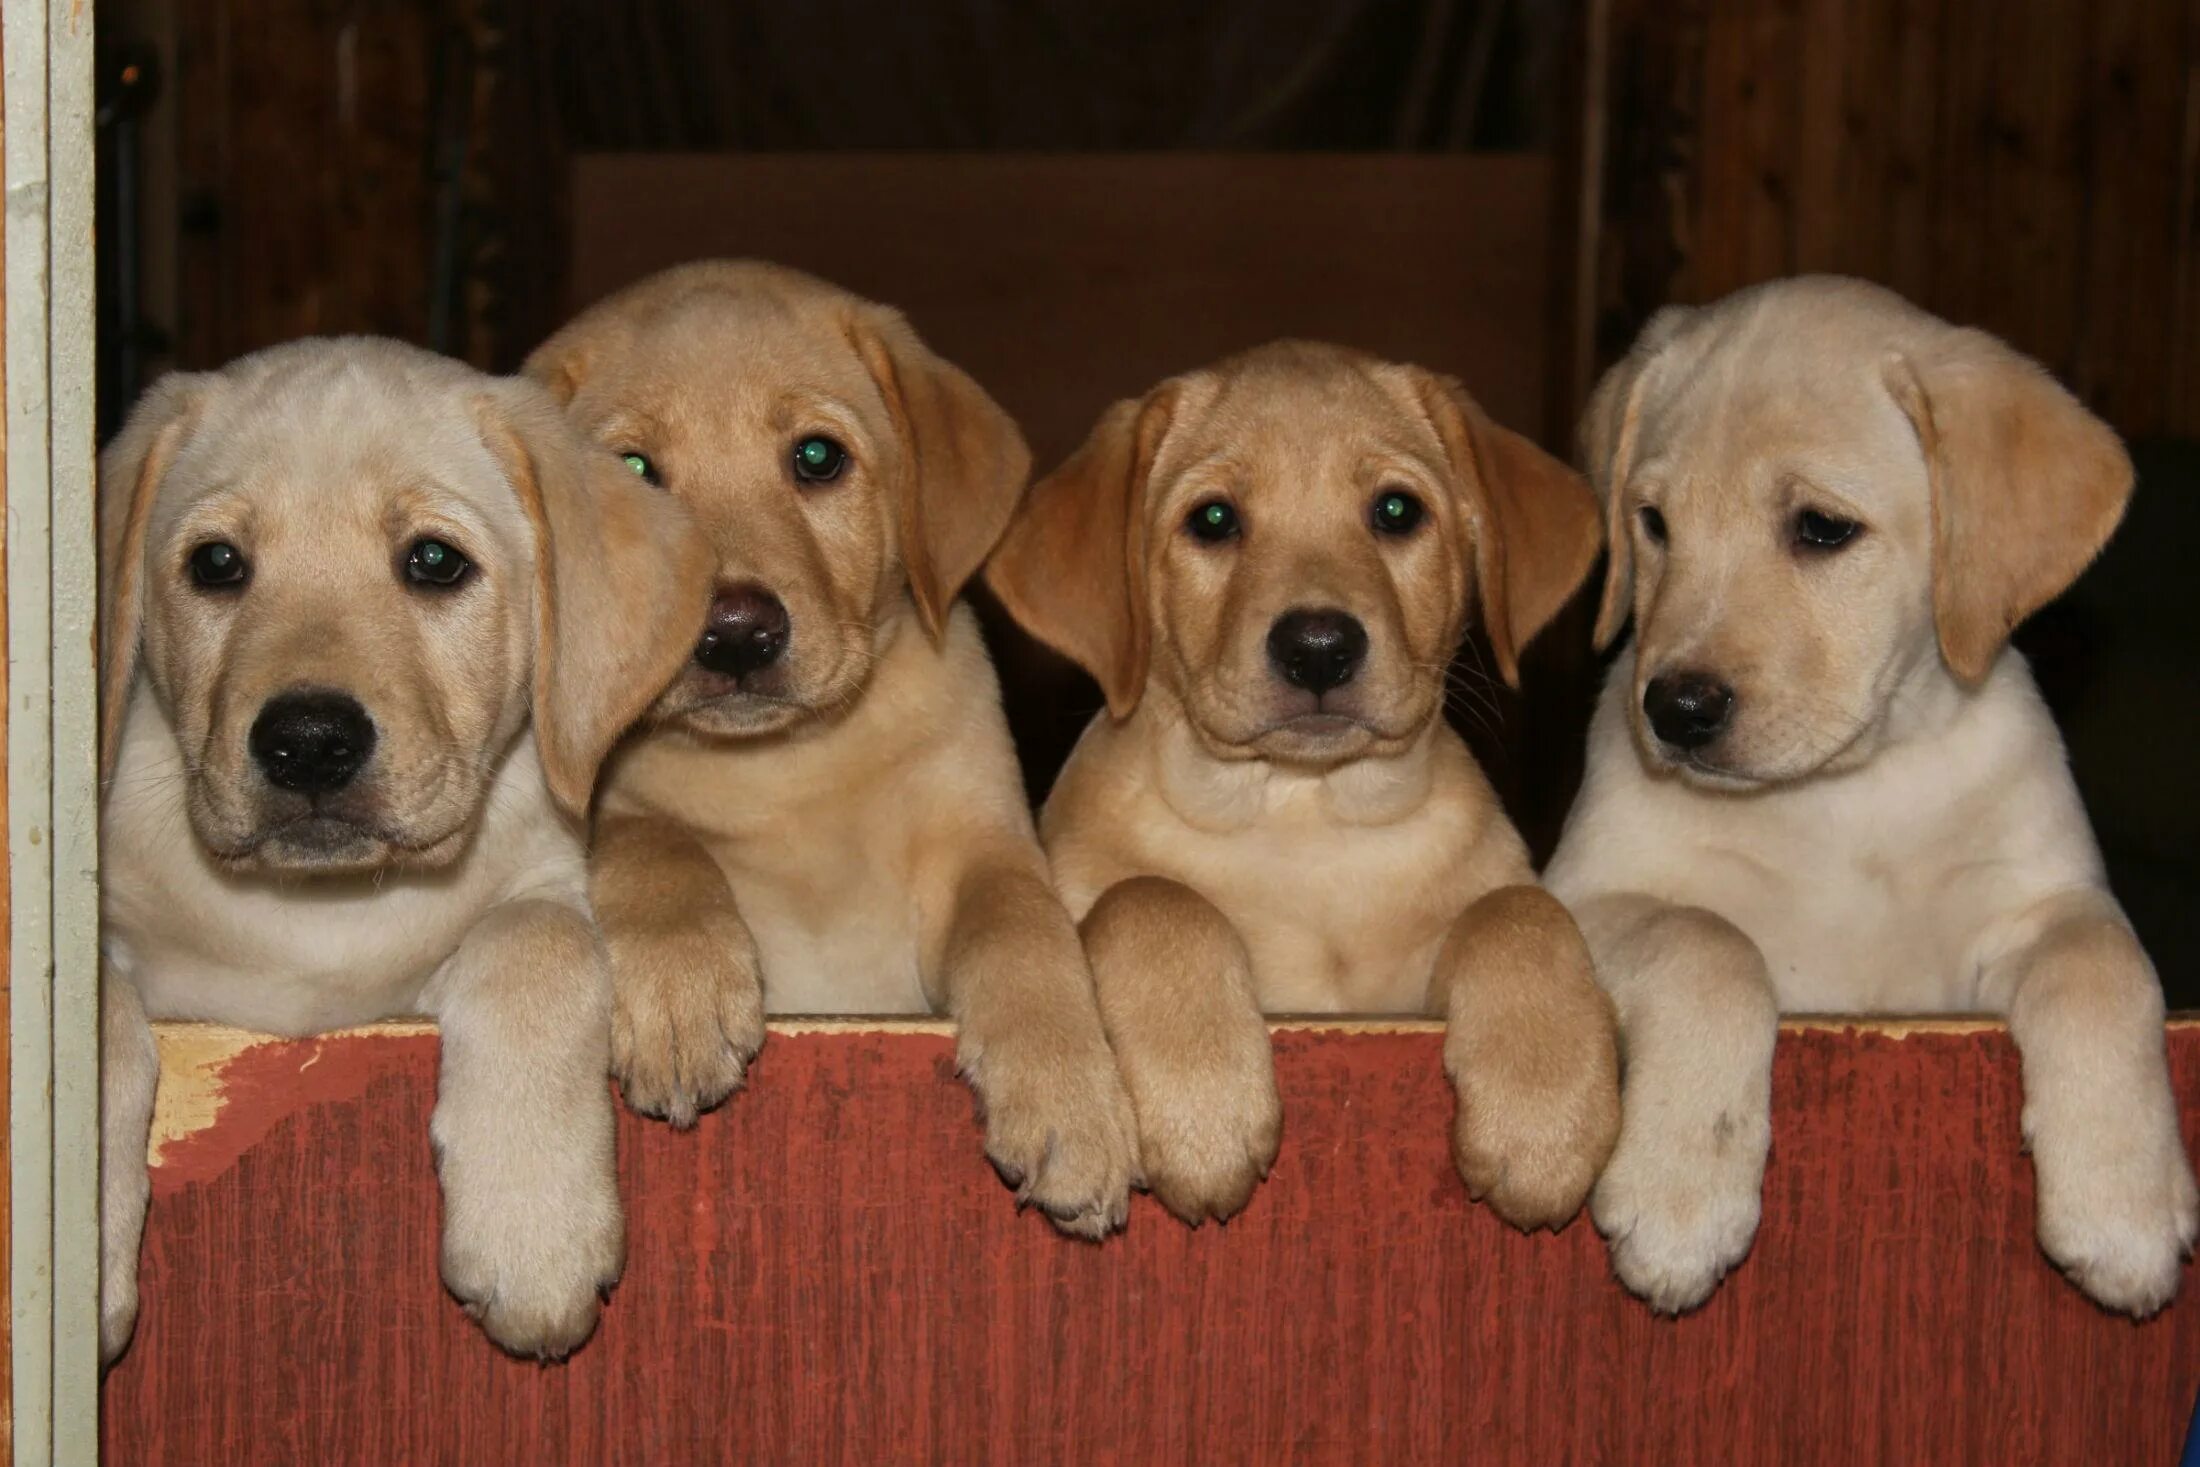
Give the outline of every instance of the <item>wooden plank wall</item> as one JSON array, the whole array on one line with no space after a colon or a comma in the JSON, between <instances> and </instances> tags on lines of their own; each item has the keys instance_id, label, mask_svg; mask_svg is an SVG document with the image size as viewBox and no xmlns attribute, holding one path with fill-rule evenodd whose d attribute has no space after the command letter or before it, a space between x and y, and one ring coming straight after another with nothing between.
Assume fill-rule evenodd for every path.
<instances>
[{"instance_id":1,"label":"wooden plank wall","mask_svg":"<svg viewBox=\"0 0 2200 1467\"><path fill-rule=\"evenodd\" d=\"M432 214L440 206L428 162L436 142L434 104L469 105L436 94L437 57L448 38L468 27L478 6L467 0L334 0L303 6L284 0L226 0L219 5L177 4L172 0L122 0L117 34L152 36L156 19L172 27L177 217L172 251L174 364L197 370L299 335L365 331L425 342L431 331ZM467 322L459 321L448 338L460 355L470 346ZM470 71L445 74L450 88L470 86ZM148 259L168 259L167 241L154 241ZM149 281L149 298L163 299L168 287Z\"/></svg>"},{"instance_id":2,"label":"wooden plank wall","mask_svg":"<svg viewBox=\"0 0 2200 1467\"><path fill-rule=\"evenodd\" d=\"M1658 303L1705 300L1782 273L1835 270L1880 280L1947 316L1991 329L2042 359L2127 435L2200 434L2200 264L2192 247L2200 177L2200 5L2174 0L1611 0L1608 32L1598 38L1609 60L1603 228L1598 246L1600 355L1609 360Z\"/></svg>"}]
</instances>

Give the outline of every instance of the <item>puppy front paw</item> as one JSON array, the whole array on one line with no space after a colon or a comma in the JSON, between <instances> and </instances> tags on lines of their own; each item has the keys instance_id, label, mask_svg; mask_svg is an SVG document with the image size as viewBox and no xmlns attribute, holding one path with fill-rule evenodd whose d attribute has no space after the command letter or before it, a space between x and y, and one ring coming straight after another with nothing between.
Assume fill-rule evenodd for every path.
<instances>
[{"instance_id":1,"label":"puppy front paw","mask_svg":"<svg viewBox=\"0 0 2200 1467\"><path fill-rule=\"evenodd\" d=\"M445 1284L499 1346L517 1356L547 1360L562 1359L588 1339L596 1324L602 1301L619 1277L624 1261L623 1222L614 1180L608 1171L584 1184L554 1187L518 1185L500 1193L463 1197L464 1185L446 1176L447 1210L440 1267Z\"/></svg>"},{"instance_id":2,"label":"puppy front paw","mask_svg":"<svg viewBox=\"0 0 2200 1467\"><path fill-rule=\"evenodd\" d=\"M964 1030L961 1065L981 1101L986 1127L986 1153L996 1170L1016 1191L1018 1203L1036 1206L1064 1233L1095 1240L1124 1225L1137 1153L1135 1120L1111 1053L1097 1028L1084 1040L1026 1025L985 1037Z\"/></svg>"},{"instance_id":3,"label":"puppy front paw","mask_svg":"<svg viewBox=\"0 0 2200 1467\"><path fill-rule=\"evenodd\" d=\"M101 1305L100 1328L102 1370L113 1365L127 1347L133 1335L139 1306L134 1268L124 1275L110 1268L103 1273L101 1284Z\"/></svg>"},{"instance_id":4,"label":"puppy front paw","mask_svg":"<svg viewBox=\"0 0 2200 1467\"><path fill-rule=\"evenodd\" d=\"M2070 1132L2034 1137L2033 1150L2038 1189L2038 1239L2046 1254L2086 1295L2107 1308L2144 1319L2165 1307L2178 1291L2184 1260L2191 1254L2200 1225L2200 1194L2174 1125L2165 1121L2142 1128L2151 1134L2118 1137L2111 1131Z\"/></svg>"},{"instance_id":5,"label":"puppy front paw","mask_svg":"<svg viewBox=\"0 0 2200 1467\"><path fill-rule=\"evenodd\" d=\"M567 1088L547 1069L526 1086L465 1085L447 1052L443 1088L430 1127L445 1204L440 1267L445 1284L496 1343L514 1355L548 1360L562 1358L590 1337L604 1297L620 1275L624 1259L623 1217L617 1187L611 1102L601 1089L600 1070L591 1076L576 1066Z\"/></svg>"},{"instance_id":6,"label":"puppy front paw","mask_svg":"<svg viewBox=\"0 0 2200 1467\"><path fill-rule=\"evenodd\" d=\"M1763 1105L1750 1105L1706 1115L1675 1116L1665 1125L1638 1124L1633 1112L1626 1117L1615 1151L1591 1195L1592 1218L1607 1240L1615 1274L1625 1287L1662 1313L1679 1314L1703 1304L1721 1280L1749 1252L1760 1217L1763 1171L1770 1140L1769 1112Z\"/></svg>"},{"instance_id":7,"label":"puppy front paw","mask_svg":"<svg viewBox=\"0 0 2200 1467\"><path fill-rule=\"evenodd\" d=\"M1488 1203L1505 1221L1522 1230L1563 1227L1578 1211L1612 1152L1620 1125L1616 1083L1611 1076L1583 1072L1558 1089L1516 1087L1484 1070L1469 1065L1453 1073L1458 1105L1453 1138L1454 1159L1472 1197Z\"/></svg>"},{"instance_id":8,"label":"puppy front paw","mask_svg":"<svg viewBox=\"0 0 2200 1467\"><path fill-rule=\"evenodd\" d=\"M1515 1014L1510 1022L1482 1025L1455 1017L1447 1031L1444 1062L1458 1098L1453 1137L1454 1160L1471 1194L1520 1230L1561 1227L1576 1215L1613 1150L1620 1127L1616 1042L1609 1008L1601 993L1584 984L1582 1001L1556 1013L1549 1005L1533 1016Z\"/></svg>"},{"instance_id":9,"label":"puppy front paw","mask_svg":"<svg viewBox=\"0 0 2200 1467\"><path fill-rule=\"evenodd\" d=\"M694 1125L699 1113L721 1102L743 1083L748 1065L765 1042L764 1008L758 954L745 924L731 912L705 910L687 925L623 932L607 923L605 935L613 972L612 1064L629 1106L682 1128Z\"/></svg>"},{"instance_id":10,"label":"puppy front paw","mask_svg":"<svg viewBox=\"0 0 2200 1467\"><path fill-rule=\"evenodd\" d=\"M132 1338L139 1310L138 1262L150 1185L140 1148L135 1155L103 1157L101 1222L102 1234L100 1335L102 1368L110 1366L122 1355Z\"/></svg>"},{"instance_id":11,"label":"puppy front paw","mask_svg":"<svg viewBox=\"0 0 2200 1467\"><path fill-rule=\"evenodd\" d=\"M1210 1057L1212 1062L1196 1066L1127 1065L1126 1079L1136 1117L1142 1185L1176 1217L1195 1228L1210 1217L1222 1223L1243 1209L1269 1172L1279 1150L1282 1116L1271 1054L1264 1042L1257 1050Z\"/></svg>"}]
</instances>

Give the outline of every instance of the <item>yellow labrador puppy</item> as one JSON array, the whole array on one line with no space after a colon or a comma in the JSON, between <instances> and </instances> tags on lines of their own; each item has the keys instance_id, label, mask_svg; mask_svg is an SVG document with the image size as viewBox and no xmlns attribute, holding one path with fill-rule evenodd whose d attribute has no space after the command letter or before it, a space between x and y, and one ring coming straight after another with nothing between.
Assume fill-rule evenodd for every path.
<instances>
[{"instance_id":1,"label":"yellow labrador puppy","mask_svg":"<svg viewBox=\"0 0 2200 1467\"><path fill-rule=\"evenodd\" d=\"M1628 1060L1622 1138L1592 1203L1622 1281L1663 1311L1695 1306L1749 1247L1758 1218L1775 1016L1781 1011L2006 1013L2021 1053L2043 1249L2092 1298L2140 1316L2168 1301L2196 1227L2196 1198L2167 1079L2160 985L2110 892L2058 736L2008 632L2072 581L2101 548L2127 504L2132 472L2117 438L2032 363L1981 332L1954 328L1862 282L1816 277L1768 285L1702 309L1663 312L1595 394L1585 448L1608 512L1613 556L1597 635L1608 643L1633 614L1637 637L1613 669L1594 720L1586 782L1547 880L1579 917L1621 1014Z\"/></svg>"},{"instance_id":2,"label":"yellow labrador puppy","mask_svg":"<svg viewBox=\"0 0 2200 1467\"><path fill-rule=\"evenodd\" d=\"M1094 1238L1123 1222L1134 1155L1129 1109L1107 1047L1073 926L1047 882L989 658L959 590L992 546L1025 485L1029 455L1012 421L970 378L929 350L899 314L787 269L710 261L658 275L587 311L529 361L588 434L696 513L714 553L718 589L709 611L680 628L694 655L656 702L648 730L619 754L606 777L593 880L616 977L615 1064L631 1104L685 1125L737 1085L762 1039L762 1012L951 1013L960 1023L960 1062L985 1106L988 1153L1009 1182L1067 1231Z\"/></svg>"},{"instance_id":3,"label":"yellow labrador puppy","mask_svg":"<svg viewBox=\"0 0 2200 1467\"><path fill-rule=\"evenodd\" d=\"M988 580L1023 625L1097 676L1109 707L1086 731L1046 805L1040 826L1060 888L1083 924L1106 1024L1136 1107L1144 1180L1171 1210L1192 1224L1242 1208L1277 1151L1280 1115L1263 1013L1437 1013L1450 1021L1444 1059L1458 1092L1454 1152L1470 1187L1519 1226L1559 1225L1574 1214L1609 1150L1618 1124L1613 1020L1572 920L1535 882L1522 842L1443 712L1448 664L1477 605L1503 674L1589 571L1600 538L1592 497L1573 472L1490 420L1455 382L1329 346L1285 341L1179 378L1108 411L1077 455L1033 490L988 569Z\"/></svg>"},{"instance_id":4,"label":"yellow labrador puppy","mask_svg":"<svg viewBox=\"0 0 2200 1467\"><path fill-rule=\"evenodd\" d=\"M545 393L389 341L304 340L245 358L216 373L165 378L142 401L101 463L104 830L103 1347L110 1360L126 1345L137 1313L136 1262L148 1191L144 1156L159 1064L147 1018L208 1020L297 1035L424 1011L442 1025L442 1073L432 1130L444 1192L443 1278L498 1344L519 1355L561 1356L586 1339L623 1256L607 1084L611 980L586 899L581 823L600 758L647 701L638 680L676 667L688 640L665 630L704 604L706 568L681 515L569 431Z\"/></svg>"}]
</instances>

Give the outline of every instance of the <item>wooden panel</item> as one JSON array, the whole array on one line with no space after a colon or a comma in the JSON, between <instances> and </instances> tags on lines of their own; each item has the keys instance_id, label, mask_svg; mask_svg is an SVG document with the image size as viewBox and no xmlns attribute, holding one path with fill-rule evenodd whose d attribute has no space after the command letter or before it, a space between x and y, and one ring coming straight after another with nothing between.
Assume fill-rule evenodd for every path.
<instances>
[{"instance_id":1,"label":"wooden panel","mask_svg":"<svg viewBox=\"0 0 2200 1467\"><path fill-rule=\"evenodd\" d=\"M1764 1226L1752 1255L1702 1311L1659 1321L1612 1283L1602 1243L1586 1225L1524 1238L1468 1202L1451 1168L1438 1034L1411 1024L1379 1032L1289 1031L1275 1041L1288 1128L1274 1176L1233 1224L1191 1233L1141 1200L1127 1234L1100 1247L1068 1243L1012 1206L979 1158L977 1127L944 1031L774 1033L748 1091L686 1136L628 1118L620 1130L630 1261L597 1338L562 1368L497 1356L435 1283L437 1204L426 1142L436 1044L426 1032L249 1046L171 1030L167 1090L138 1342L107 1383L105 1440L114 1463L994 1462L2165 1462L2173 1459L2200 1376L2200 1280L2165 1315L2141 1326L2097 1311L2044 1264L2033 1238L2033 1182L2019 1151L2019 1064L1998 1027L1790 1028L1778 1052ZM2200 1029L2183 1024L2170 1046L2188 1141L2200 1138Z\"/></svg>"},{"instance_id":2,"label":"wooden panel","mask_svg":"<svg viewBox=\"0 0 2200 1467\"><path fill-rule=\"evenodd\" d=\"M14 1399L12 1310L0 1311L0 1467L10 1467L14 1460ZM12 1298L13 1264L12 1256L13 1215L5 1139L0 1139L0 1298ZM0 1036L10 1033L12 994L11 943L0 943ZM0 1138L12 1135L10 1068L12 1045L0 1044ZM0 933L12 933L12 868L10 854L0 849ZM7 605L5 569L9 545L6 515L0 515L0 648L7 645ZM10 706L8 661L0 656L0 749L6 749ZM0 830L9 830L9 782L5 759L0 759ZM0 410L0 484L5 482L8 414ZM6 402L6 354L0 351L0 405ZM0 292L0 341L4 341L7 306L4 292ZM5 258L6 210L0 210L0 260ZM4 143L4 121L0 121L0 143Z\"/></svg>"},{"instance_id":3,"label":"wooden panel","mask_svg":"<svg viewBox=\"0 0 2200 1467\"><path fill-rule=\"evenodd\" d=\"M2000 333L2043 360L2126 434L2200 433L2192 238L2200 148L2200 33L2190 0L2110 0L2082 7L2063 0L1615 0L1610 21L1612 166L1656 158L1672 198L1668 202L1612 177L1602 252L1626 257L1604 268L1608 354L1660 303L1712 299L1750 283L1806 270L1858 274L1892 286L1945 316ZM1663 239L1644 235L1643 215L1669 206Z\"/></svg>"},{"instance_id":4,"label":"wooden panel","mask_svg":"<svg viewBox=\"0 0 2200 1467\"><path fill-rule=\"evenodd\" d=\"M984 382L1022 422L1044 467L1072 449L1105 406L1170 374L1283 335L1324 338L1459 373L1497 418L1533 434L1542 432L1550 218L1548 160L1523 156L886 154L882 155L594 155L575 164L572 287L576 307L659 268L700 256L756 256L794 265L903 308L933 344Z\"/></svg>"},{"instance_id":5,"label":"wooden panel","mask_svg":"<svg viewBox=\"0 0 2200 1467\"><path fill-rule=\"evenodd\" d=\"M235 356L306 334L368 332L423 340L429 324L431 81L438 37L461 20L462 0L326 0L308 6L269 0L177 5L175 181L183 210L176 252L175 364L187 368L215 367Z\"/></svg>"}]
</instances>

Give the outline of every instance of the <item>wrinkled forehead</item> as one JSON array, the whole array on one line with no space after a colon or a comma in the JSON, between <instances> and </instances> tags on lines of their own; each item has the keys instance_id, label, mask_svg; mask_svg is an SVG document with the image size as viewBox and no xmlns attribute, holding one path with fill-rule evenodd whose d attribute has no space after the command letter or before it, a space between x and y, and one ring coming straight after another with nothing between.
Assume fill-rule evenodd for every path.
<instances>
[{"instance_id":1,"label":"wrinkled forehead","mask_svg":"<svg viewBox=\"0 0 2200 1467\"><path fill-rule=\"evenodd\" d=\"M525 533L525 518L503 466L484 439L470 396L460 391L356 378L306 384L279 381L216 393L169 468L150 528L155 537L208 514L247 520L263 534L330 531L355 526L403 532L402 520L434 516L502 539Z\"/></svg>"},{"instance_id":2,"label":"wrinkled forehead","mask_svg":"<svg viewBox=\"0 0 2200 1467\"><path fill-rule=\"evenodd\" d=\"M785 433L859 424L874 435L885 430L886 406L849 333L846 313L819 302L783 299L758 291L695 296L632 321L610 358L588 373L581 392L607 421L623 419L664 436L703 437L759 428Z\"/></svg>"},{"instance_id":3,"label":"wrinkled forehead","mask_svg":"<svg viewBox=\"0 0 2200 1467\"><path fill-rule=\"evenodd\" d=\"M1263 366L1191 379L1155 463L1156 486L1212 462L1226 464L1236 473L1240 493L1305 496L1327 487L1352 487L1370 472L1394 472L1441 481L1449 472L1443 445L1433 425L1405 390L1382 377L1379 366L1342 362L1319 365Z\"/></svg>"},{"instance_id":4,"label":"wrinkled forehead","mask_svg":"<svg viewBox=\"0 0 2200 1467\"><path fill-rule=\"evenodd\" d=\"M1635 482L1720 495L1760 495L1799 478L1866 506L1924 490L1927 470L1916 432L1882 378L1880 359L1872 353L1829 350L1828 344L1793 335L1746 342L1724 341L1707 351L1675 350L1645 386L1631 476Z\"/></svg>"}]
</instances>

